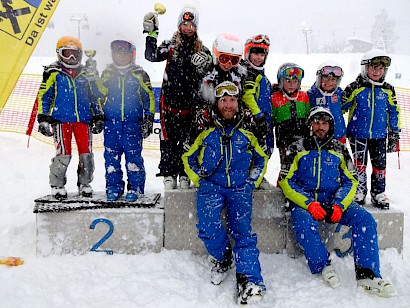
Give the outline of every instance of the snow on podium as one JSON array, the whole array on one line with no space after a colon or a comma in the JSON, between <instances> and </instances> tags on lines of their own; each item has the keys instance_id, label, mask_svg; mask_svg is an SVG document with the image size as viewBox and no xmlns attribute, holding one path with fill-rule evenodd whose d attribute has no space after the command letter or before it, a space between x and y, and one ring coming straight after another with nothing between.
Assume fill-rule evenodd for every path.
<instances>
[{"instance_id":1,"label":"snow on podium","mask_svg":"<svg viewBox=\"0 0 410 308\"><path fill-rule=\"evenodd\" d=\"M196 254L205 254L206 250L197 235L196 222L196 190L192 188L188 190L175 190L165 191L163 198L157 193L143 195L135 202L129 203L122 199L115 202L106 201L104 193L94 193L93 198L83 198L70 192L66 200L60 201L48 196L36 199L34 209L36 216L37 240L37 254L45 256L53 254L83 254L89 252L136 254L147 251L158 252L164 249L190 250ZM286 253L292 257L298 257L302 252L297 246L290 218L290 213L285 210L285 199L280 189L275 187L270 190L254 190L252 229L258 236L258 247L262 253ZM370 205L364 207L373 215L378 225L379 249L394 248L401 252L403 247L404 213L391 208L387 211L378 209ZM338 256L343 257L352 251L351 239L352 235L348 227L337 224L320 223L321 235L330 251L334 250Z\"/></svg>"}]
</instances>

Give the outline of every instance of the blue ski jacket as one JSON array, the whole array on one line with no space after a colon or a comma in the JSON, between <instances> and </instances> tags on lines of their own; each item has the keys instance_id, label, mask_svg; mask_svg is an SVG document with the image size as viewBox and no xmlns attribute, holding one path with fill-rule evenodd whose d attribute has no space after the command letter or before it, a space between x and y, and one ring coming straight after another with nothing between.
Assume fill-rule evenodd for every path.
<instances>
[{"instance_id":1,"label":"blue ski jacket","mask_svg":"<svg viewBox=\"0 0 410 308\"><path fill-rule=\"evenodd\" d=\"M112 63L103 72L100 79L95 83L91 83L93 91L99 98L106 98L103 108L105 119L112 121L138 121L142 120L145 114L155 114L155 101L154 94L152 90L149 76L140 66L133 64L132 67L122 74L119 71Z\"/></svg>"},{"instance_id":2,"label":"blue ski jacket","mask_svg":"<svg viewBox=\"0 0 410 308\"><path fill-rule=\"evenodd\" d=\"M224 127L219 122L214 120L215 126L204 131L197 137L194 143L186 153L181 157L184 163L185 171L196 187L200 186L200 180L204 178L214 184L227 188L243 187L248 182L253 188L258 187L266 171L268 157L259 145L256 138L251 132L239 127L241 123L242 118L238 123Z\"/></svg>"},{"instance_id":3,"label":"blue ski jacket","mask_svg":"<svg viewBox=\"0 0 410 308\"><path fill-rule=\"evenodd\" d=\"M348 135L364 139L373 139L386 138L387 131L400 132L400 118L399 120L400 109L397 103L395 91L393 86L385 82L380 85L374 84L359 75L355 81L347 86L344 92L342 100L342 111L349 111L347 130Z\"/></svg>"},{"instance_id":4,"label":"blue ski jacket","mask_svg":"<svg viewBox=\"0 0 410 308\"><path fill-rule=\"evenodd\" d=\"M62 67L56 62L44 68L43 78L38 95L38 114L50 115L55 120L62 122L80 122L89 123L94 115L101 115L102 111L98 103L97 99L92 93L90 85L85 73L84 66L81 65L77 70L75 79L62 69Z\"/></svg>"},{"instance_id":5,"label":"blue ski jacket","mask_svg":"<svg viewBox=\"0 0 410 308\"><path fill-rule=\"evenodd\" d=\"M343 211L351 204L355 195L358 183L354 166L346 146L337 140L330 137L322 143L314 135L309 138L300 139L291 145L281 168L280 177L280 186L288 199L303 208L307 210L309 205L313 201L317 201L325 206L331 206L334 204L340 206Z\"/></svg>"},{"instance_id":6,"label":"blue ski jacket","mask_svg":"<svg viewBox=\"0 0 410 308\"><path fill-rule=\"evenodd\" d=\"M341 106L341 102L343 93L343 90L339 87L332 93L325 93L318 88L313 84L310 90L307 91L309 98L310 104L310 108L314 107L319 106L329 109L332 114L334 118L334 138L337 139L346 136L346 127Z\"/></svg>"}]
</instances>

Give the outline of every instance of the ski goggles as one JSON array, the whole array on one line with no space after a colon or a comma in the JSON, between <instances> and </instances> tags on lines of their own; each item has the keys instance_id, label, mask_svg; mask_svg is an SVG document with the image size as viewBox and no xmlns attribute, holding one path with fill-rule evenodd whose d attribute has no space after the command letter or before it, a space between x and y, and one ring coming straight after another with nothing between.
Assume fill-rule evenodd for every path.
<instances>
[{"instance_id":1,"label":"ski goggles","mask_svg":"<svg viewBox=\"0 0 410 308\"><path fill-rule=\"evenodd\" d=\"M125 52L131 52L135 50L135 46L130 42L122 40L116 40L112 42L111 43L110 47L112 51L116 52L120 51Z\"/></svg>"},{"instance_id":2,"label":"ski goggles","mask_svg":"<svg viewBox=\"0 0 410 308\"><path fill-rule=\"evenodd\" d=\"M57 52L60 57L65 60L71 60L69 59L77 60L81 60L82 56L82 51L80 50L76 47L62 47L58 49L57 48Z\"/></svg>"},{"instance_id":3,"label":"ski goggles","mask_svg":"<svg viewBox=\"0 0 410 308\"><path fill-rule=\"evenodd\" d=\"M264 44L268 46L270 46L270 40L268 35L258 35L248 39L246 42L246 44L252 43L259 44Z\"/></svg>"},{"instance_id":4,"label":"ski goggles","mask_svg":"<svg viewBox=\"0 0 410 308\"><path fill-rule=\"evenodd\" d=\"M283 77L284 78L289 79L296 78L299 80L301 80L304 76L304 71L302 68L298 67L294 66L296 67L290 67L283 70L279 75L279 79Z\"/></svg>"},{"instance_id":5,"label":"ski goggles","mask_svg":"<svg viewBox=\"0 0 410 308\"><path fill-rule=\"evenodd\" d=\"M316 123L320 121L327 122L329 122L332 118L331 116L325 113L320 113L313 115L311 118L311 123Z\"/></svg>"},{"instance_id":6,"label":"ski goggles","mask_svg":"<svg viewBox=\"0 0 410 308\"><path fill-rule=\"evenodd\" d=\"M224 53L220 53L218 57L218 62L224 65L228 64L230 61L231 65L236 66L238 65L241 59L241 56L237 55L228 54Z\"/></svg>"},{"instance_id":7,"label":"ski goggles","mask_svg":"<svg viewBox=\"0 0 410 308\"><path fill-rule=\"evenodd\" d=\"M219 98L225 95L236 96L239 94L239 90L237 86L234 83L230 82L224 82L216 86L214 91L215 97Z\"/></svg>"},{"instance_id":8,"label":"ski goggles","mask_svg":"<svg viewBox=\"0 0 410 308\"><path fill-rule=\"evenodd\" d=\"M374 67L379 67L377 66L382 65L387 68L388 67L390 66L391 62L391 58L387 56L378 56L380 57L375 57L371 59L365 60L364 59L361 63L362 65L366 65L369 64Z\"/></svg>"},{"instance_id":9,"label":"ski goggles","mask_svg":"<svg viewBox=\"0 0 410 308\"><path fill-rule=\"evenodd\" d=\"M341 68L337 66L324 66L320 71L320 75L324 76L328 76L332 74L336 77L341 77L343 76L343 72L342 68Z\"/></svg>"}]
</instances>

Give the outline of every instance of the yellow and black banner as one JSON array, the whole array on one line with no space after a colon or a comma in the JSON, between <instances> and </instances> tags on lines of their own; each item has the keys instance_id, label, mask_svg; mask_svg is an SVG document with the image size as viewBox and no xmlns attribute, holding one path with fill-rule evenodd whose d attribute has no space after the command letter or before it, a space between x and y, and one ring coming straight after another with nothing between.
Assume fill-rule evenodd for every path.
<instances>
[{"instance_id":1,"label":"yellow and black banner","mask_svg":"<svg viewBox=\"0 0 410 308\"><path fill-rule=\"evenodd\" d=\"M12 91L26 64L53 14L60 0L0 0L0 113L3 109Z\"/></svg>"}]
</instances>

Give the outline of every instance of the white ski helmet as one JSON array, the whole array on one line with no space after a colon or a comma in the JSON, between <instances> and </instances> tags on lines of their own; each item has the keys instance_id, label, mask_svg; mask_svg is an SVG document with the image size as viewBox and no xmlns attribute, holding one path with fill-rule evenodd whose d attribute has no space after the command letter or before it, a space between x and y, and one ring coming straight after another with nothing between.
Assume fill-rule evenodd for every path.
<instances>
[{"instance_id":1,"label":"white ski helmet","mask_svg":"<svg viewBox=\"0 0 410 308\"><path fill-rule=\"evenodd\" d=\"M386 52L380 49L373 49L364 54L361 61L361 74L363 78L368 79L368 69L369 65L377 66L381 64L385 67L384 73L382 77L378 82L384 82L385 77L387 73L389 67L391 63L391 59L387 54Z\"/></svg>"},{"instance_id":2,"label":"white ski helmet","mask_svg":"<svg viewBox=\"0 0 410 308\"><path fill-rule=\"evenodd\" d=\"M220 54L227 54L237 56L239 57L239 61L242 57L243 51L243 45L238 37L234 35L225 33L220 33L216 38L213 44L213 48L212 49L214 64L217 65L219 61Z\"/></svg>"},{"instance_id":3,"label":"white ski helmet","mask_svg":"<svg viewBox=\"0 0 410 308\"><path fill-rule=\"evenodd\" d=\"M279 68L277 72L277 76L278 84L279 88L283 91L283 79L291 79L296 78L298 81L298 87L296 91L299 91L301 87L301 80L303 79L304 75L304 70L299 66L297 64L288 62L289 63L283 63ZM292 94L294 93L290 93L288 94Z\"/></svg>"},{"instance_id":4,"label":"white ski helmet","mask_svg":"<svg viewBox=\"0 0 410 308\"><path fill-rule=\"evenodd\" d=\"M317 106L312 108L311 108L307 117L306 123L312 134L312 130L311 126L314 121L321 120L325 121L329 123L329 131L326 136L333 137L334 133L334 118L332 114L328 108L325 108L321 106Z\"/></svg>"},{"instance_id":5,"label":"white ski helmet","mask_svg":"<svg viewBox=\"0 0 410 308\"><path fill-rule=\"evenodd\" d=\"M342 78L344 74L343 70L341 66L338 62L332 60L328 60L320 64L316 73L316 82L315 84L316 88L320 89L322 81L321 80L322 76L327 76L332 75L337 78L337 82L334 90L333 91L337 89L339 86Z\"/></svg>"}]
</instances>

